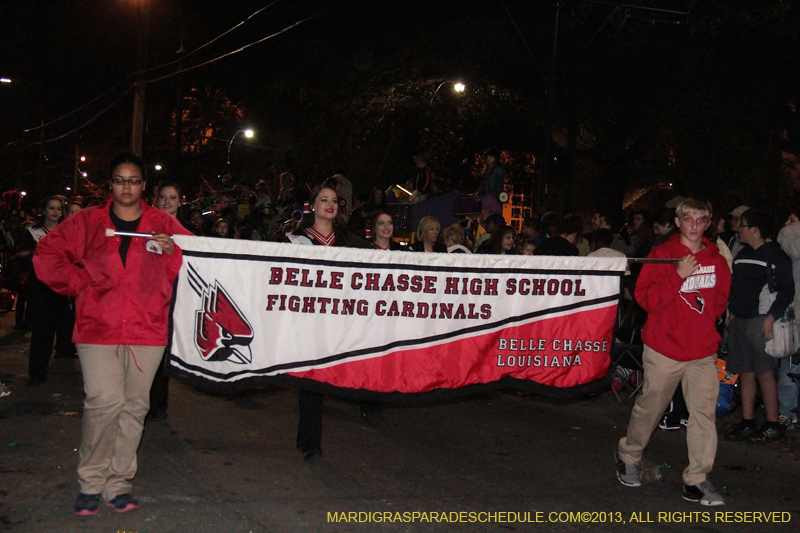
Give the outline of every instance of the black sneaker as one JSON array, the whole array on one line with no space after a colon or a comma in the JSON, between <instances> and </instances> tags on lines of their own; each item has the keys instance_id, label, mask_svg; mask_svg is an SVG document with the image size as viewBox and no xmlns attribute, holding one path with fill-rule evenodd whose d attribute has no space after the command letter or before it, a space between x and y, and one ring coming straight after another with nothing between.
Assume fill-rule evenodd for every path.
<instances>
[{"instance_id":1,"label":"black sneaker","mask_svg":"<svg viewBox=\"0 0 800 533\"><path fill-rule=\"evenodd\" d=\"M168 418L168 414L166 410L160 409L154 409L156 410L151 409L148 413L145 418L145 423L152 422L158 422L166 420Z\"/></svg>"},{"instance_id":2,"label":"black sneaker","mask_svg":"<svg viewBox=\"0 0 800 533\"><path fill-rule=\"evenodd\" d=\"M99 494L91 494L79 493L79 494L74 504L74 514L81 516L89 516L97 514L99 510L99 503L101 495Z\"/></svg>"},{"instance_id":3,"label":"black sneaker","mask_svg":"<svg viewBox=\"0 0 800 533\"><path fill-rule=\"evenodd\" d=\"M317 446L310 446L304 447L298 446L297 448L303 455L305 461L314 462L322 456L322 452L321 447Z\"/></svg>"},{"instance_id":4,"label":"black sneaker","mask_svg":"<svg viewBox=\"0 0 800 533\"><path fill-rule=\"evenodd\" d=\"M749 420L744 419L739 423L724 437L728 440L737 441L747 440L758 432L758 428L754 420Z\"/></svg>"},{"instance_id":5,"label":"black sneaker","mask_svg":"<svg viewBox=\"0 0 800 533\"><path fill-rule=\"evenodd\" d=\"M748 439L752 442L763 443L770 443L782 439L787 428L779 422L765 422L765 424L754 434Z\"/></svg>"},{"instance_id":6,"label":"black sneaker","mask_svg":"<svg viewBox=\"0 0 800 533\"><path fill-rule=\"evenodd\" d=\"M31 387L35 387L40 385L46 382L47 378L43 376L31 376L28 382L28 386Z\"/></svg>"},{"instance_id":7,"label":"black sneaker","mask_svg":"<svg viewBox=\"0 0 800 533\"><path fill-rule=\"evenodd\" d=\"M720 506L725 505L725 501L710 482L706 480L696 485L690 486L685 484L682 496L685 500L692 502L698 502L705 506Z\"/></svg>"}]
</instances>

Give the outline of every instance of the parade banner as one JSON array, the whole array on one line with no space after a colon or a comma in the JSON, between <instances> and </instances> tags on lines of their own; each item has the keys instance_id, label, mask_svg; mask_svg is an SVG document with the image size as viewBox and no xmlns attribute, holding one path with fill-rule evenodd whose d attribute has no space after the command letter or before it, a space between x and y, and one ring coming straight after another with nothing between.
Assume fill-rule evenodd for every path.
<instances>
[{"instance_id":1,"label":"parade banner","mask_svg":"<svg viewBox=\"0 0 800 533\"><path fill-rule=\"evenodd\" d=\"M171 372L203 386L222 391L275 383L363 398L396 399L405 396L450 396L487 388L512 387L558 396L565 391L583 391L607 377L621 278L626 268L625 258L546 257L397 252L194 237L174 236L184 255L173 306L169 364Z\"/></svg>"}]
</instances>

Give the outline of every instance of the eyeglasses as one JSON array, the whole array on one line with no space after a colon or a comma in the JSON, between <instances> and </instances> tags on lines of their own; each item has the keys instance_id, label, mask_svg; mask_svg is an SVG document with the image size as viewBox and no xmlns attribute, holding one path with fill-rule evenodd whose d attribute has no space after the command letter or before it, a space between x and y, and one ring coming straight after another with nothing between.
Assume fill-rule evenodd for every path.
<instances>
[{"instance_id":1,"label":"eyeglasses","mask_svg":"<svg viewBox=\"0 0 800 533\"><path fill-rule=\"evenodd\" d=\"M754 226L745 224L740 224L739 227L742 228L753 228L758 226Z\"/></svg>"},{"instance_id":2,"label":"eyeglasses","mask_svg":"<svg viewBox=\"0 0 800 533\"><path fill-rule=\"evenodd\" d=\"M115 177L111 180L114 185L121 186L128 185L133 187L142 185L144 180L140 178L134 178L126 179L119 177Z\"/></svg>"}]
</instances>

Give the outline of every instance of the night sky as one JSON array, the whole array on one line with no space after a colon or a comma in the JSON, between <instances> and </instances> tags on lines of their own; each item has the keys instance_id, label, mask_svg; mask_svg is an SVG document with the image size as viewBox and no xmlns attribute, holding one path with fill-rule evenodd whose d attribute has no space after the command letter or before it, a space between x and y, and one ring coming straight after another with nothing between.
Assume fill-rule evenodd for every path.
<instances>
[{"instance_id":1,"label":"night sky","mask_svg":"<svg viewBox=\"0 0 800 533\"><path fill-rule=\"evenodd\" d=\"M236 54L183 75L182 95L192 88L213 88L243 108L242 121L222 125L218 137L227 139L239 128L252 125L260 134L253 146L236 147L245 179L272 178L287 168L311 179L345 168L357 185L392 181L410 169L410 155L428 150L454 184L467 180L474 155L494 145L514 153L541 155L546 114L546 78L550 72L554 11L552 2L515 0L370 1L366 0L239 1L151 0L148 58L150 68L174 61L181 43L189 53L267 5L246 24L184 60L185 67L200 64L310 18L298 26ZM797 7L787 2L707 2L656 0L625 2L666 11L616 9L611 4L572 0L560 10L554 127L566 139L571 130L590 140L591 150L561 154L571 165L559 170L565 191L599 182L620 181L606 192L618 198L624 189L677 170L666 163L670 150L684 166L669 180L691 185L699 174L732 180L724 202L748 193L739 186L774 163L783 102L796 91ZM106 160L129 145L131 105L130 87L141 26L135 0L7 0L0 4L0 75L16 82L0 86L0 170L5 188L30 178L36 168L38 132L22 133L43 119L53 120L118 86L92 105L45 129L45 139L68 135L60 141L46 143L51 179L56 179L78 141L92 158L86 167L99 176ZM148 132L144 145L148 159L170 159L171 119L178 89L174 77L146 85ZM224 141L202 163L192 162L192 172L210 176L224 159ZM440 82L458 79L468 84L468 95L457 101L447 86L431 97ZM120 99L90 125L70 134L116 99ZM175 65L147 73L150 79L176 71Z\"/></svg>"}]
</instances>

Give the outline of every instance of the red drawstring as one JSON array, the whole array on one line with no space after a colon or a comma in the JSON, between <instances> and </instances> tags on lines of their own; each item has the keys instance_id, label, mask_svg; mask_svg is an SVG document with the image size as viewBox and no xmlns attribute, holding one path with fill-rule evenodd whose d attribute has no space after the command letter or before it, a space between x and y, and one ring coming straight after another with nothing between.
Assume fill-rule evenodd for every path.
<instances>
[{"instance_id":1,"label":"red drawstring","mask_svg":"<svg viewBox=\"0 0 800 533\"><path fill-rule=\"evenodd\" d=\"M127 345L127 348L133 357L135 366L136 366L139 371L143 373L143 371L139 365L137 360L135 354L130 345ZM116 355L119 360L119 348L123 345L118 345L116 349Z\"/></svg>"}]
</instances>

